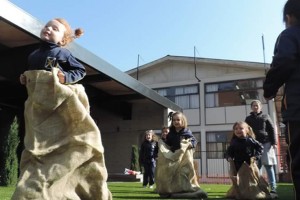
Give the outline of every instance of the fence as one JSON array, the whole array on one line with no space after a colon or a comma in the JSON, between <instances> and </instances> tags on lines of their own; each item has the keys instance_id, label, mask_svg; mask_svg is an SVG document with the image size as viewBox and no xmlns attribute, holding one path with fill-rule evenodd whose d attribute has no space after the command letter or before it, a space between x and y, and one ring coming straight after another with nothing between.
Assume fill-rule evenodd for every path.
<instances>
[{"instance_id":1,"label":"fence","mask_svg":"<svg viewBox=\"0 0 300 200\"><path fill-rule=\"evenodd\" d=\"M200 158L196 159L194 159L195 166L197 173L198 179L200 183L204 183L227 184L231 184L231 180L230 180L228 172L229 172L229 164L226 159L222 158L208 158L210 157L206 156L213 152L204 151L200 152L194 152L196 153L200 153L203 157L207 158L204 160ZM277 156L278 163L275 167L275 171L277 179L277 182L291 182L290 176L289 173L289 169L287 159L287 155L288 154L284 153L282 154ZM264 167L262 167L261 172L263 176L267 178L267 176ZM218 152L217 155L224 155L224 153L222 152Z\"/></svg>"}]
</instances>

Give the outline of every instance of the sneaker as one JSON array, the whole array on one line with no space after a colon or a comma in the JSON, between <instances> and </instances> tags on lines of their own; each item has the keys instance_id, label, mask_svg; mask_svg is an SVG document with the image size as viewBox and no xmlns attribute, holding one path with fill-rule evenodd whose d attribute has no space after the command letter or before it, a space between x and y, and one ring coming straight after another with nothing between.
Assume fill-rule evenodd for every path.
<instances>
[{"instance_id":1,"label":"sneaker","mask_svg":"<svg viewBox=\"0 0 300 200\"><path fill-rule=\"evenodd\" d=\"M153 189L153 185L150 185L149 188L152 189Z\"/></svg>"},{"instance_id":2,"label":"sneaker","mask_svg":"<svg viewBox=\"0 0 300 200\"><path fill-rule=\"evenodd\" d=\"M270 193L271 199L277 199L278 197L278 195L276 191L275 190L271 190Z\"/></svg>"},{"instance_id":3,"label":"sneaker","mask_svg":"<svg viewBox=\"0 0 300 200\"><path fill-rule=\"evenodd\" d=\"M171 196L172 195L167 193L163 194L160 193L159 196L162 198L170 198Z\"/></svg>"},{"instance_id":4,"label":"sneaker","mask_svg":"<svg viewBox=\"0 0 300 200\"><path fill-rule=\"evenodd\" d=\"M146 188L148 186L144 185L143 184L143 188Z\"/></svg>"},{"instance_id":5,"label":"sneaker","mask_svg":"<svg viewBox=\"0 0 300 200\"><path fill-rule=\"evenodd\" d=\"M276 191L276 187L274 186L273 185L270 189L270 193L278 193Z\"/></svg>"}]
</instances>

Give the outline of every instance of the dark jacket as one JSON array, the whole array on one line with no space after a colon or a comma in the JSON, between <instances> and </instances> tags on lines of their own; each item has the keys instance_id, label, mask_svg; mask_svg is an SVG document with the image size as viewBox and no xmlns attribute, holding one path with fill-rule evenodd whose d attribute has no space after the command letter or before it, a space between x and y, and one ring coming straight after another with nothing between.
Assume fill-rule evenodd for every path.
<instances>
[{"instance_id":1,"label":"dark jacket","mask_svg":"<svg viewBox=\"0 0 300 200\"><path fill-rule=\"evenodd\" d=\"M68 49L64 48L61 47L56 44L48 42L43 41L41 44L40 48L34 51L29 55L28 60L29 70L46 70L50 71L52 69L47 67L46 63L47 59L47 57L51 57L56 59L56 61L55 61L62 72L64 73L65 77L65 83L74 83L82 79L85 75L85 69L83 65L76 60L76 59L71 53Z\"/></svg>"},{"instance_id":2,"label":"dark jacket","mask_svg":"<svg viewBox=\"0 0 300 200\"><path fill-rule=\"evenodd\" d=\"M265 143L270 142L272 146L273 145L277 144L277 142L274 127L273 123L269 115L267 114L263 114L262 112L258 113L251 112L249 116L246 117L245 121L253 130L255 134L256 138L256 140L260 142L261 143Z\"/></svg>"},{"instance_id":3,"label":"dark jacket","mask_svg":"<svg viewBox=\"0 0 300 200\"><path fill-rule=\"evenodd\" d=\"M229 146L227 149L226 154L226 159L230 158L229 157L233 159L235 163L237 163L239 167L243 162L248 162L246 163L250 164L250 160L253 156L257 159L259 159L262 154L263 148L262 144L250 137L243 138L233 137Z\"/></svg>"},{"instance_id":4,"label":"dark jacket","mask_svg":"<svg viewBox=\"0 0 300 200\"><path fill-rule=\"evenodd\" d=\"M151 141L145 140L142 144L141 146L139 158L140 158L140 163L145 164L149 163L154 162L158 155L158 143L155 141Z\"/></svg>"},{"instance_id":5,"label":"dark jacket","mask_svg":"<svg viewBox=\"0 0 300 200\"><path fill-rule=\"evenodd\" d=\"M183 129L182 129L178 132L177 133L174 127L171 127L167 136L165 143L169 146L170 146L171 151L175 152L174 151L181 148L181 146L180 144L182 139L191 139L192 148L195 148L197 144L197 142L190 129L187 128Z\"/></svg>"},{"instance_id":6,"label":"dark jacket","mask_svg":"<svg viewBox=\"0 0 300 200\"><path fill-rule=\"evenodd\" d=\"M284 89L284 96L282 100L282 116L284 121L300 121L300 26L291 26L284 30L279 36L276 43L274 51L274 56L271 65L271 67L266 76L263 87L264 91L264 97L268 98L275 97L278 90L281 86L285 84Z\"/></svg>"}]
</instances>

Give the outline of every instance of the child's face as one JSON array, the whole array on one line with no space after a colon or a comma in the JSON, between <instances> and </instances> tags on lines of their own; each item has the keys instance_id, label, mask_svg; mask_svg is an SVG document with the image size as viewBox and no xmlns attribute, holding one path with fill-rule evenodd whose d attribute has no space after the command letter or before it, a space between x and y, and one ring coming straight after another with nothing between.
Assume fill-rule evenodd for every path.
<instances>
[{"instance_id":1,"label":"child's face","mask_svg":"<svg viewBox=\"0 0 300 200\"><path fill-rule=\"evenodd\" d=\"M184 127L183 126L183 124L182 120L179 115L174 115L172 118L172 122L174 127L179 129L180 128Z\"/></svg>"},{"instance_id":2,"label":"child's face","mask_svg":"<svg viewBox=\"0 0 300 200\"><path fill-rule=\"evenodd\" d=\"M169 132L169 129L166 128L162 130L161 137L165 139L166 139L167 136Z\"/></svg>"},{"instance_id":3,"label":"child's face","mask_svg":"<svg viewBox=\"0 0 300 200\"><path fill-rule=\"evenodd\" d=\"M145 139L149 141L153 140L152 139L152 134L151 133L147 133L145 136Z\"/></svg>"},{"instance_id":4,"label":"child's face","mask_svg":"<svg viewBox=\"0 0 300 200\"><path fill-rule=\"evenodd\" d=\"M40 36L42 40L55 43L55 44L59 44L62 43L66 29L64 25L59 22L55 20L50 20L41 31Z\"/></svg>"},{"instance_id":5,"label":"child's face","mask_svg":"<svg viewBox=\"0 0 300 200\"><path fill-rule=\"evenodd\" d=\"M234 134L239 138L245 138L247 135L247 130L248 130L246 126L239 124L237 124L234 128Z\"/></svg>"}]
</instances>

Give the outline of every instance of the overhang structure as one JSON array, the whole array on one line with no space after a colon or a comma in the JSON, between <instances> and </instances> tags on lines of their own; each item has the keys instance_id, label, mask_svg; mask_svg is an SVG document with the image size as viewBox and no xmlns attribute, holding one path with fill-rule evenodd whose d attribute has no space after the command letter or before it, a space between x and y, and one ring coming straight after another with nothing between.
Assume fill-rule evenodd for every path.
<instances>
[{"instance_id":1,"label":"overhang structure","mask_svg":"<svg viewBox=\"0 0 300 200\"><path fill-rule=\"evenodd\" d=\"M0 62L1 66L0 71L0 89L2 94L0 98L0 106L17 107L24 102L25 94L26 94L22 88L18 83L18 78L21 73L26 70L27 57L29 53L38 47L40 41L39 36L41 28L45 25L38 20L15 5L8 1L0 1ZM85 85L88 95L91 100L95 99L109 101L118 101L129 102L136 99L147 99L157 103L164 107L174 110L181 110L181 108L168 99L161 96L138 81L110 64L76 43L72 43L67 47L72 53L85 67L87 71L87 76L80 82Z\"/></svg>"}]
</instances>

